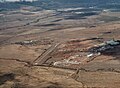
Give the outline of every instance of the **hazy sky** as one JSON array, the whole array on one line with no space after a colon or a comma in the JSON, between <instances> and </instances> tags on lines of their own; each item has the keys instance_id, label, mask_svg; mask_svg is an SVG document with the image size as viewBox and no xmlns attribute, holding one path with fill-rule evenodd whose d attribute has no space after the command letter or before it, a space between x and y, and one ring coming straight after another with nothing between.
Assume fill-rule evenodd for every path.
<instances>
[{"instance_id":1,"label":"hazy sky","mask_svg":"<svg viewBox=\"0 0 120 88\"><path fill-rule=\"evenodd\" d=\"M19 0L5 0L8 1L21 1ZM28 1L33 1L31 0L25 0Z\"/></svg>"}]
</instances>

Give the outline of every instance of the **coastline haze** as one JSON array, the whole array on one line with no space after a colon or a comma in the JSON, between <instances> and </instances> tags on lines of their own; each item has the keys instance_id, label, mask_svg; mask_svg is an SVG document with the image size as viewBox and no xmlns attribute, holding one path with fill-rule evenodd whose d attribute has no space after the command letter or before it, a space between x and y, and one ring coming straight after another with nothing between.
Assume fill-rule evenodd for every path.
<instances>
[{"instance_id":1,"label":"coastline haze","mask_svg":"<svg viewBox=\"0 0 120 88\"><path fill-rule=\"evenodd\" d=\"M17 1L21 1L19 0L5 0L8 1L12 2ZM32 0L24 0L27 1L34 1Z\"/></svg>"}]
</instances>

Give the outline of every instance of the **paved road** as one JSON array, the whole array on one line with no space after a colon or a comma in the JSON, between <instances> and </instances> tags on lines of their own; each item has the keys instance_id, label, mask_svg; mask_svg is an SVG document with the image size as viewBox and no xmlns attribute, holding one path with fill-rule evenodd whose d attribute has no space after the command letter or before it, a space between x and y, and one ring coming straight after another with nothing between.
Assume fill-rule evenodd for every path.
<instances>
[{"instance_id":1,"label":"paved road","mask_svg":"<svg viewBox=\"0 0 120 88\"><path fill-rule=\"evenodd\" d=\"M55 44L53 44L49 49L37 58L36 59L33 63L33 65L41 65L45 63L49 57L50 54L58 47L59 43Z\"/></svg>"}]
</instances>

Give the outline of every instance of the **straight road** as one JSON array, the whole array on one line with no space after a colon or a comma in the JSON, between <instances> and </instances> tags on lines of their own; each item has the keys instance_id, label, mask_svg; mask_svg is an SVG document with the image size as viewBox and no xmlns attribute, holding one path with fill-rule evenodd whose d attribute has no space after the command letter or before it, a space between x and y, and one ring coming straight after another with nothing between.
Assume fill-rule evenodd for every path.
<instances>
[{"instance_id":1,"label":"straight road","mask_svg":"<svg viewBox=\"0 0 120 88\"><path fill-rule=\"evenodd\" d=\"M33 65L42 65L46 62L49 57L49 56L59 45L59 43L55 43L57 44L53 44L49 49L45 51L42 55L38 56L38 58L36 58L36 59L33 63Z\"/></svg>"}]
</instances>

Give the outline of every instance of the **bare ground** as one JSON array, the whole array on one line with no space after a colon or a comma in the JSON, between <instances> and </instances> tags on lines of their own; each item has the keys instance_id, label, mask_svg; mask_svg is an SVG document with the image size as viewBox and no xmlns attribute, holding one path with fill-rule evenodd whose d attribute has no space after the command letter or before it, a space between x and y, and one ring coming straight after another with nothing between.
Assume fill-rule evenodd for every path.
<instances>
[{"instance_id":1,"label":"bare ground","mask_svg":"<svg viewBox=\"0 0 120 88\"><path fill-rule=\"evenodd\" d=\"M120 59L119 52L116 58L116 54L114 55L102 55L87 63L80 65L81 69L76 71L76 70L65 69L52 67L37 66L33 66L32 64L36 58L37 58L41 55L53 45L53 44L60 43L61 45L58 49L62 47L63 48L62 44L63 45L68 43L65 43L72 40L79 40L91 38L103 38L103 40L101 41L91 41L91 40L80 43L83 46L80 46L74 43L73 44L72 48L78 48L83 49L83 47L89 47L104 41L112 39L120 39L120 35L119 34L120 30L120 26L119 21L105 23L103 24L99 24L93 27L87 26L83 26L88 24L90 25L95 23L97 16L91 17L87 19L83 20L66 20L59 16L54 16L53 17L54 13L50 11L42 11L44 12L40 12L29 15L14 14L10 14L4 15L7 17L3 20L0 20L3 23L0 23L0 78L0 88L68 88L101 87L106 87L111 88L109 87L119 88L120 86L120 78L119 80L120 74ZM23 42L27 40L34 40L38 42L34 42L31 44L21 44L22 41ZM60 55L59 59L57 58L52 58L55 56L51 56L50 62L59 60L65 55ZM57 49L51 53L57 53ZM109 13L113 15L110 16L115 16L114 13ZM71 48L71 46L68 46L67 49ZM107 15L109 14L105 14L103 15ZM20 43L19 45L18 42L20 42ZM60 20L57 19L62 19ZM55 21L58 20L57 22ZM69 42L68 45L70 44ZM58 55L60 54L59 52Z\"/></svg>"}]
</instances>

